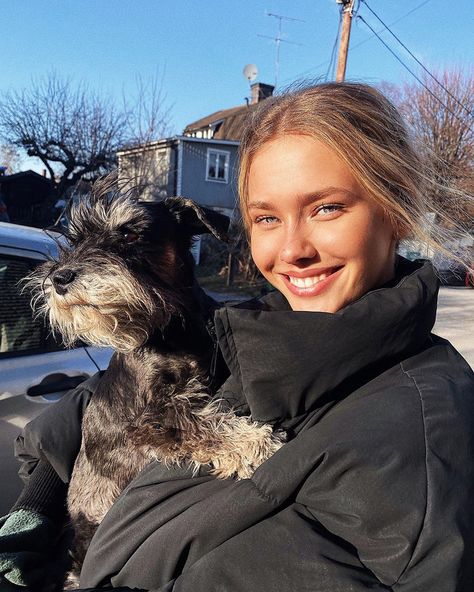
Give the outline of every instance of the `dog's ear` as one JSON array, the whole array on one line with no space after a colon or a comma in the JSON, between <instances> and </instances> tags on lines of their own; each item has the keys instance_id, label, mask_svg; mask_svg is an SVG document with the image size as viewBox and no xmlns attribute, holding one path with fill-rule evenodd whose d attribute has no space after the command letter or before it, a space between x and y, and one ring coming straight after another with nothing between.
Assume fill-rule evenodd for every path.
<instances>
[{"instance_id":1,"label":"dog's ear","mask_svg":"<svg viewBox=\"0 0 474 592\"><path fill-rule=\"evenodd\" d=\"M163 203L170 212L179 226L191 236L210 233L220 240L227 242L229 240L227 233L230 223L230 217L215 211L201 206L197 204L190 199L182 197L170 197L165 199Z\"/></svg>"}]
</instances>

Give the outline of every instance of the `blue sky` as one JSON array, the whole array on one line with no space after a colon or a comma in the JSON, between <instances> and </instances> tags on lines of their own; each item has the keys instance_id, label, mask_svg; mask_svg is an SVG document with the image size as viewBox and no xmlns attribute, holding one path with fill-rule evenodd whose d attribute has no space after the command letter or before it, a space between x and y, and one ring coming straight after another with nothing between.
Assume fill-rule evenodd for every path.
<instances>
[{"instance_id":1,"label":"blue sky","mask_svg":"<svg viewBox=\"0 0 474 592\"><path fill-rule=\"evenodd\" d=\"M250 62L258 65L260 82L274 83L275 43L256 34L275 36L278 25L277 19L265 15L266 11L306 21L283 21L283 38L302 46L281 43L280 78L283 87L300 78L314 78L325 74L337 29L339 9L334 0L15 0L0 0L2 31L0 39L0 90L27 86L32 78L41 76L52 70L88 83L97 90L117 97L134 91L136 75L146 78L160 72L170 111L172 132L179 133L187 123L220 109L243 104L249 86L242 73L243 66ZM400 19L392 29L418 58L432 69L448 66L468 67L474 63L474 19L470 0L429 0L411 14L404 16L424 0L366 0L388 25ZM384 80L396 83L411 77L359 20L353 23L347 77L374 83ZM362 1L359 12L377 31L381 28ZM411 67L417 67L386 33L383 37Z\"/></svg>"}]
</instances>

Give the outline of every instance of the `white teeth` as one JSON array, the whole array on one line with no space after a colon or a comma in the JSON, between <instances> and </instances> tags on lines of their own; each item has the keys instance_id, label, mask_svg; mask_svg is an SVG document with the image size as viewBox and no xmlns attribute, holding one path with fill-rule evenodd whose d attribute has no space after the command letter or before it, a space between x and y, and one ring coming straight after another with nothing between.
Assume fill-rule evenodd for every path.
<instances>
[{"instance_id":1,"label":"white teeth","mask_svg":"<svg viewBox=\"0 0 474 592\"><path fill-rule=\"evenodd\" d=\"M320 275L304 278L299 278L291 276L287 276L291 284L299 288L309 288L313 286L319 282L327 278L329 274L325 273Z\"/></svg>"}]
</instances>

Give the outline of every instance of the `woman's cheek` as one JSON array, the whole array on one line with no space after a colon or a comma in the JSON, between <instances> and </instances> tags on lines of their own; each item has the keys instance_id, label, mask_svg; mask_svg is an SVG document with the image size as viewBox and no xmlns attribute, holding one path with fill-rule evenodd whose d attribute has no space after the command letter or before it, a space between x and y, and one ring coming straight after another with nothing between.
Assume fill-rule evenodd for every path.
<instances>
[{"instance_id":1,"label":"woman's cheek","mask_svg":"<svg viewBox=\"0 0 474 592\"><path fill-rule=\"evenodd\" d=\"M277 253L278 249L275 240L269 237L270 232L264 233L256 231L251 237L251 252L253 261L262 274L271 269L273 266L278 256Z\"/></svg>"},{"instance_id":2,"label":"woman's cheek","mask_svg":"<svg viewBox=\"0 0 474 592\"><path fill-rule=\"evenodd\" d=\"M319 224L313 233L314 237L313 243L321 255L331 258L344 260L359 250L359 246L361 239L360 232L355 230L349 219L343 219L342 216L339 220L334 220Z\"/></svg>"}]
</instances>

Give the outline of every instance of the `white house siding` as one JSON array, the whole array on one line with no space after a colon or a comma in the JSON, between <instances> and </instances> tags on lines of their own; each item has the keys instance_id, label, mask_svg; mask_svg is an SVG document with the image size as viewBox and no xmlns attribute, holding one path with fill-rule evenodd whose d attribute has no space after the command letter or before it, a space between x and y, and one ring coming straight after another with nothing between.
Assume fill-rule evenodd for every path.
<instances>
[{"instance_id":1,"label":"white house siding","mask_svg":"<svg viewBox=\"0 0 474 592\"><path fill-rule=\"evenodd\" d=\"M123 186L129 184L139 186L141 199L148 201L160 200L175 193L176 181L176 163L175 152L171 144L154 145L152 148L131 150L118 153L119 165L119 181Z\"/></svg>"}]
</instances>

